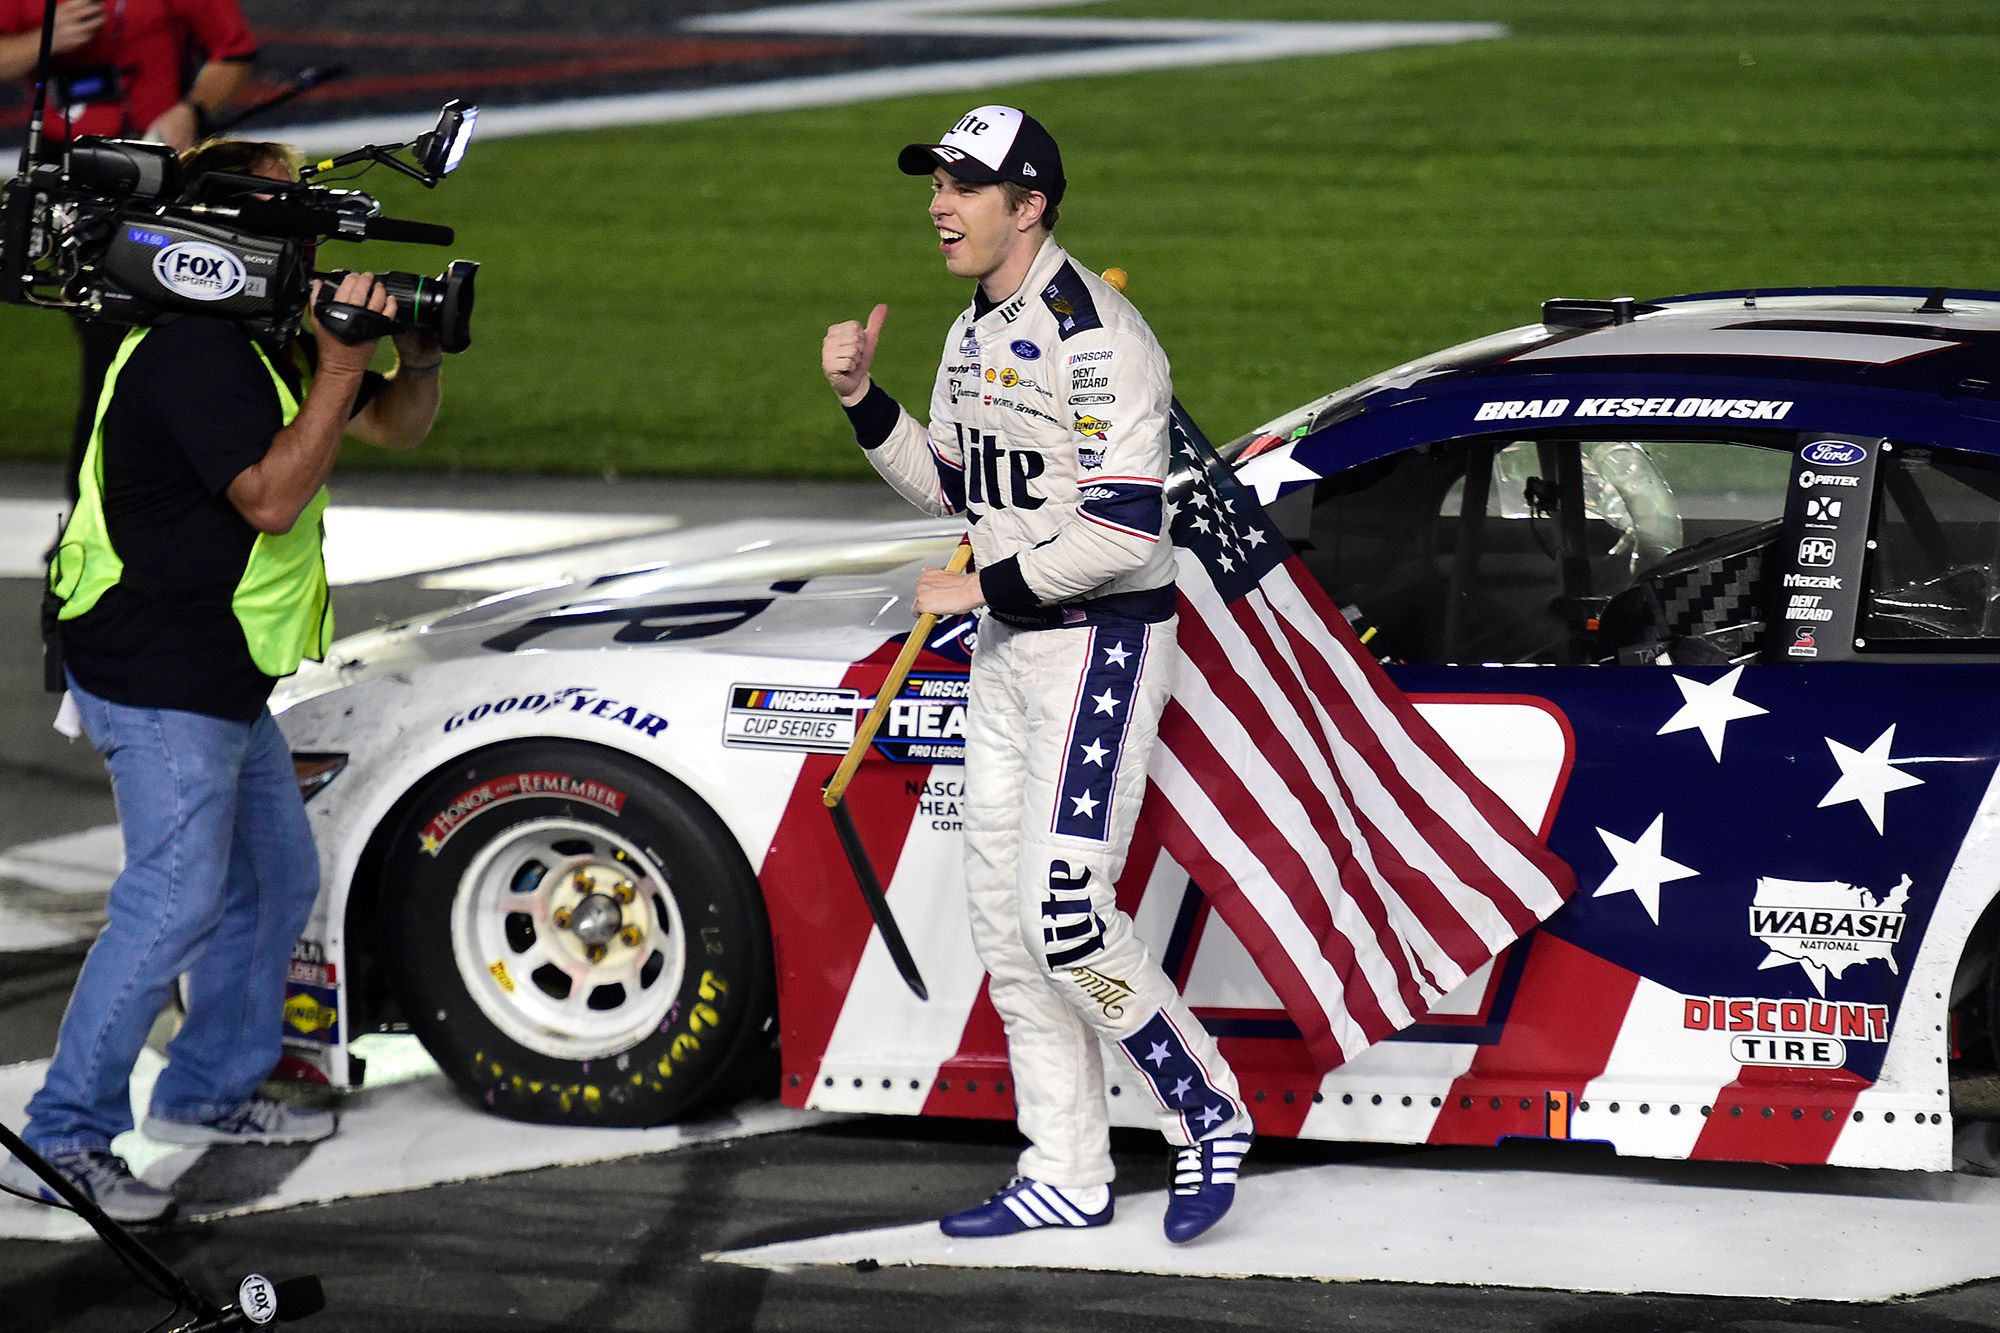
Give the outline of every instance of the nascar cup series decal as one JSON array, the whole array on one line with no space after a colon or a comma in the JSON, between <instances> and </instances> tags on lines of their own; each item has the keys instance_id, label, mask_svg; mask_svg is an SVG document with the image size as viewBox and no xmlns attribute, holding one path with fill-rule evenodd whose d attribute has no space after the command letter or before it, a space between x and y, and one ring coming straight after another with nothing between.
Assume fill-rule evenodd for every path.
<instances>
[{"instance_id":1,"label":"nascar cup series decal","mask_svg":"<svg viewBox=\"0 0 2000 1333\"><path fill-rule=\"evenodd\" d=\"M187 299L210 302L226 300L242 291L246 285L247 274L240 260L231 252L209 242L187 241L167 246L155 255L152 266L155 277L167 289Z\"/></svg>"},{"instance_id":2,"label":"nascar cup series decal","mask_svg":"<svg viewBox=\"0 0 2000 1333\"><path fill-rule=\"evenodd\" d=\"M737 747L841 754L853 743L858 719L874 702L853 689L773 684L738 684L731 686L724 732L724 744ZM892 704L875 739L874 748L893 763L962 764L968 678L957 674L911 674Z\"/></svg>"}]
</instances>

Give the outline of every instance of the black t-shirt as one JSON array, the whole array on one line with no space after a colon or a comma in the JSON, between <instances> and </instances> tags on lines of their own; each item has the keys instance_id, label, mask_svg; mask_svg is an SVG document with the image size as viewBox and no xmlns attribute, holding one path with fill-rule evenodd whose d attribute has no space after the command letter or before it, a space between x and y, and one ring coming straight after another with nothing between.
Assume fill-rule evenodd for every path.
<instances>
[{"instance_id":1,"label":"black t-shirt","mask_svg":"<svg viewBox=\"0 0 2000 1333\"><path fill-rule=\"evenodd\" d=\"M261 712L276 681L255 666L231 603L258 534L226 497L235 477L262 458L284 422L275 386L249 335L227 320L186 316L151 329L121 368L103 425L102 466L105 525L125 572L88 613L62 625L65 661L79 684L92 693L127 706L178 709L249 721ZM290 382L299 374L287 353L268 348L273 366ZM357 413L385 382L371 373L356 400Z\"/></svg>"}]
</instances>

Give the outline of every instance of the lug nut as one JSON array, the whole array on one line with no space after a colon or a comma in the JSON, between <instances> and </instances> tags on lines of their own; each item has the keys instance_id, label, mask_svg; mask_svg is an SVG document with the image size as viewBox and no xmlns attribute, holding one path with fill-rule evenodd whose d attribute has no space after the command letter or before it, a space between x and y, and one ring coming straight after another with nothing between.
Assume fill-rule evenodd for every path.
<instances>
[{"instance_id":1,"label":"lug nut","mask_svg":"<svg viewBox=\"0 0 2000 1333\"><path fill-rule=\"evenodd\" d=\"M628 947L635 947L640 943L641 937L640 931L635 927L629 926L620 931L620 941Z\"/></svg>"},{"instance_id":2,"label":"lug nut","mask_svg":"<svg viewBox=\"0 0 2000 1333\"><path fill-rule=\"evenodd\" d=\"M572 886L577 892L588 894L593 888L591 877L587 871L577 871L573 877Z\"/></svg>"},{"instance_id":3,"label":"lug nut","mask_svg":"<svg viewBox=\"0 0 2000 1333\"><path fill-rule=\"evenodd\" d=\"M568 928L571 921L571 914L568 908L557 908L552 915L553 922L559 928Z\"/></svg>"},{"instance_id":4,"label":"lug nut","mask_svg":"<svg viewBox=\"0 0 2000 1333\"><path fill-rule=\"evenodd\" d=\"M588 946L586 953L589 960L594 963L602 961L606 955L606 948L599 943Z\"/></svg>"},{"instance_id":5,"label":"lug nut","mask_svg":"<svg viewBox=\"0 0 2000 1333\"><path fill-rule=\"evenodd\" d=\"M636 896L634 886L631 881L627 880L617 884L613 891L614 895L620 903L631 903Z\"/></svg>"}]
</instances>

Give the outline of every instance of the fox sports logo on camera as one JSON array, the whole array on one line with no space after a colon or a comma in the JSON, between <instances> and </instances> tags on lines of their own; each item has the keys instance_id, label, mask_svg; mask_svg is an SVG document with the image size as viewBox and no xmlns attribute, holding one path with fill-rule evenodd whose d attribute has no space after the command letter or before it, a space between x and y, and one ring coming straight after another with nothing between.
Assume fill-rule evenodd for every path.
<instances>
[{"instance_id":1,"label":"fox sports logo on camera","mask_svg":"<svg viewBox=\"0 0 2000 1333\"><path fill-rule=\"evenodd\" d=\"M179 296L196 301L222 301L243 291L247 276L243 263L236 255L219 246L205 242L191 241L171 245L161 250L153 260L153 273L163 287Z\"/></svg>"}]
</instances>

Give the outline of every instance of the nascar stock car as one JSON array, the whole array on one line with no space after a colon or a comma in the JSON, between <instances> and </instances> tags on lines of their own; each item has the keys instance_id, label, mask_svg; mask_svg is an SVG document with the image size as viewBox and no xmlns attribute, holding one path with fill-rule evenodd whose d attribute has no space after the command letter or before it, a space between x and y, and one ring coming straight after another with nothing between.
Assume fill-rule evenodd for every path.
<instances>
[{"instance_id":1,"label":"nascar stock car","mask_svg":"<svg viewBox=\"0 0 2000 1333\"><path fill-rule=\"evenodd\" d=\"M1601 1141L1629 1155L1949 1169L1952 1059L1984 1045L2000 911L2000 292L1823 289L1547 303L1539 321L1412 362L1283 416L1222 450L1397 682L1473 770L1577 871L1578 894L1418 1024L1322 1077L1246 951L1172 863L1136 852L1119 892L1151 947L1222 1042L1265 1133L1368 1142L1489 1144L1511 1135ZM291 1049L336 1086L360 1082L354 1038L405 1023L470 1097L509 1117L590 1124L656 1124L775 1078L788 1104L833 1110L1012 1117L1004 1041L969 943L959 868L963 712L972 624L948 621L927 643L847 797L932 996L906 991L857 891L819 794L907 632L916 571L944 561L957 525L925 521L794 534L509 595L346 640L277 699L320 844L325 889L295 960L284 1022ZM1148 1124L1140 1089L1111 1062L1113 1121Z\"/></svg>"}]
</instances>

